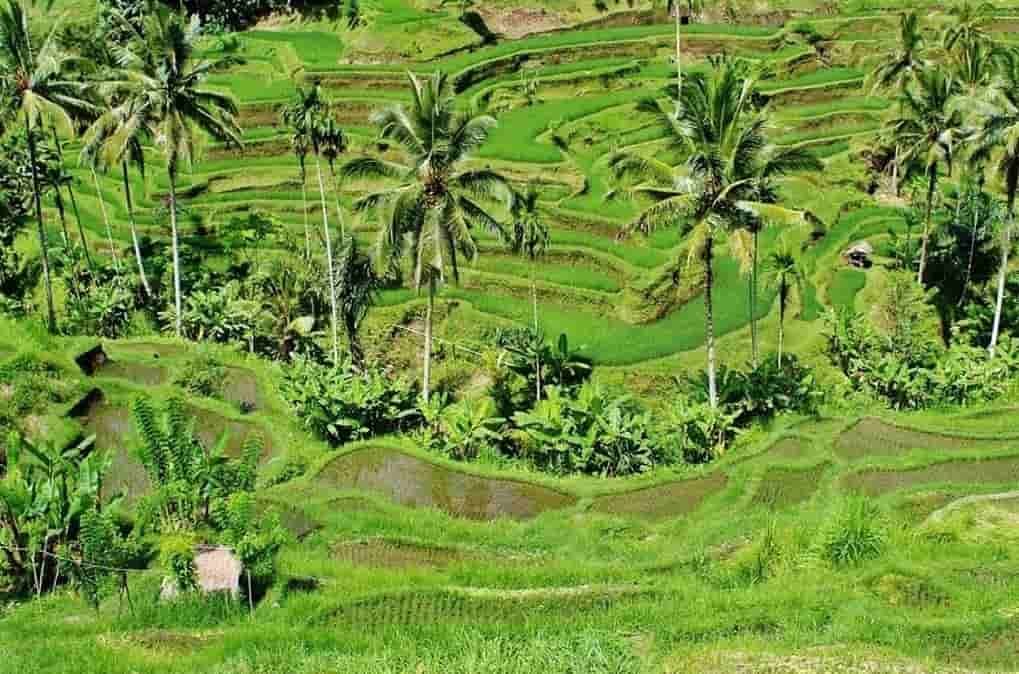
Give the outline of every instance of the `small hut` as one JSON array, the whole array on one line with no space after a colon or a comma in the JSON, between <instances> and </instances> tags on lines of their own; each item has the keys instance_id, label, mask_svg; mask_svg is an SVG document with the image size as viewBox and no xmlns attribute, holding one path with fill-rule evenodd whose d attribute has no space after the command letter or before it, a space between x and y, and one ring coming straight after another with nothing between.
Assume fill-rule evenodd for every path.
<instances>
[{"instance_id":1,"label":"small hut","mask_svg":"<svg viewBox=\"0 0 1019 674\"><path fill-rule=\"evenodd\" d=\"M871 258L874 252L873 246L868 241L860 241L849 247L843 254L849 264L854 267L863 269L870 268L873 264Z\"/></svg>"}]
</instances>

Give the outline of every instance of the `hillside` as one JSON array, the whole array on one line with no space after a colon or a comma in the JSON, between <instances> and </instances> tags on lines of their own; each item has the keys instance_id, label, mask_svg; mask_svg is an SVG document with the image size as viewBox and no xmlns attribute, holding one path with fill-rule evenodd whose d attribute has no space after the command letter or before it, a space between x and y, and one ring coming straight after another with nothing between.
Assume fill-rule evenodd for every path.
<instances>
[{"instance_id":1,"label":"hillside","mask_svg":"<svg viewBox=\"0 0 1019 674\"><path fill-rule=\"evenodd\" d=\"M1019 342L1019 289L1013 243L1016 151L1001 128L1019 129L1014 86L1019 80L1019 7L819 1L680 3L681 24L660 3L370 0L296 6L252 2L266 14L231 31L209 19L216 3L182 3L208 13L203 30L168 9L88 0L25 7L33 39L83 57L48 61L49 50L18 52L11 21L0 21L4 74L0 214L0 672L270 673L1019 672ZM198 559L213 549L238 557L234 596L206 595ZM202 69L192 95L166 55ZM18 56L38 65L34 79L13 67ZM165 111L175 86L181 126ZM57 103L31 107L36 93Z\"/></svg>"}]
</instances>

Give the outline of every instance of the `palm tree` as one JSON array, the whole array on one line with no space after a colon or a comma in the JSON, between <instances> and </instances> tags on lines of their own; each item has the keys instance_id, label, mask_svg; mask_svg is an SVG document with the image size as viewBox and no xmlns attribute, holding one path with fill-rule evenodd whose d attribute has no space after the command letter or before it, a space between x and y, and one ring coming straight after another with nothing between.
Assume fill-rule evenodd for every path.
<instances>
[{"instance_id":1,"label":"palm tree","mask_svg":"<svg viewBox=\"0 0 1019 674\"><path fill-rule=\"evenodd\" d=\"M129 149L142 129L160 145L165 156L169 187L168 205L171 225L174 290L175 333L179 338L182 334L182 296L176 185L181 164L193 164L196 128L216 140L236 146L241 146L240 130L235 119L237 108L232 97L202 88L202 83L209 74L229 64L226 60L195 60L195 44L200 32L197 17L188 22L182 15L162 5L154 5L143 19L140 29L125 21L125 30L130 37L128 43L115 49L115 54L122 71L117 87L117 131L110 136L109 155L122 158L129 155Z\"/></svg>"},{"instance_id":2,"label":"palm tree","mask_svg":"<svg viewBox=\"0 0 1019 674\"><path fill-rule=\"evenodd\" d=\"M686 164L678 169L656 159L625 153L612 156L610 164L618 180L637 180L637 184L624 186L622 192L628 196L649 199L653 201L628 228L648 233L662 226L679 226L689 233L687 244L688 261L700 260L704 270L705 324L710 405L718 406L713 296L715 244L722 232L762 227L759 205L777 202L776 179L791 171L821 167L818 160L801 149L781 149L768 144L765 129L767 121L765 114L751 109L755 83L736 62L722 60L710 76L700 74L687 78L682 94L681 116L678 120L663 110L656 101L643 101L640 108L656 114L673 148L686 154Z\"/></svg>"},{"instance_id":3,"label":"palm tree","mask_svg":"<svg viewBox=\"0 0 1019 674\"><path fill-rule=\"evenodd\" d=\"M920 18L916 11L901 13L899 24L899 42L896 49L885 55L869 76L872 92L893 90L902 91L914 82L917 74L927 63L924 57L925 45ZM901 144L893 139L895 145L892 169L892 188L895 195L899 195L899 179L901 160Z\"/></svg>"},{"instance_id":4,"label":"palm tree","mask_svg":"<svg viewBox=\"0 0 1019 674\"><path fill-rule=\"evenodd\" d=\"M306 92L303 88L298 87L294 99L281 110L280 117L282 124L290 128L292 132L291 139L291 146L298 163L302 194L302 213L305 236L305 256L310 259L311 253L311 238L308 211L307 184L307 171L306 160L312 144L310 134L312 128L307 125L314 122L314 108L321 101L309 99L312 93L318 96L318 90L314 87Z\"/></svg>"},{"instance_id":5,"label":"palm tree","mask_svg":"<svg viewBox=\"0 0 1019 674\"><path fill-rule=\"evenodd\" d=\"M772 252L769 257L767 266L770 279L770 285L777 289L779 305L778 354L778 366L782 366L784 347L784 324L789 302L793 291L796 290L802 293L804 277L799 261L791 249L787 247Z\"/></svg>"},{"instance_id":6,"label":"palm tree","mask_svg":"<svg viewBox=\"0 0 1019 674\"><path fill-rule=\"evenodd\" d=\"M493 117L458 110L451 84L445 74L437 72L426 79L408 73L414 102L409 109L399 105L384 109L372 117L383 139L393 142L403 150L406 162L400 163L365 156L348 162L340 172L347 178L384 178L397 182L395 187L367 195L356 203L357 210L375 210L383 217L379 240L379 259L393 271L397 271L405 253L412 260L416 290L426 287L428 296L425 320L423 398L429 399L434 301L438 285L450 274L459 283L460 257L473 262L478 252L471 227L481 226L494 230L500 230L499 222L489 213L488 202L498 202L507 208L511 205L511 190L503 177L494 171L483 169L469 170L462 167L470 154L484 143L496 123Z\"/></svg>"},{"instance_id":7,"label":"palm tree","mask_svg":"<svg viewBox=\"0 0 1019 674\"><path fill-rule=\"evenodd\" d=\"M71 206L74 213L81 243L88 268L94 275L95 269L83 224L77 204L73 188L73 177L64 167L64 162L62 144L55 126L51 125L51 129L56 156L59 169L59 176L54 176L55 202L62 221L66 217L63 200L60 191L62 187L66 187Z\"/></svg>"},{"instance_id":8,"label":"palm tree","mask_svg":"<svg viewBox=\"0 0 1019 674\"><path fill-rule=\"evenodd\" d=\"M106 107L85 133L81 157L81 162L94 168L98 166L106 167L119 164L121 169L125 202L128 212L129 224L137 269L145 296L151 297L152 293L145 268L138 234L129 173L129 168L133 163L144 184L145 168L144 143L148 140L149 128L145 126L130 126L125 118L129 113L129 109L118 105L116 84L109 94ZM113 14L118 21L127 24L128 20L118 14Z\"/></svg>"},{"instance_id":9,"label":"palm tree","mask_svg":"<svg viewBox=\"0 0 1019 674\"><path fill-rule=\"evenodd\" d=\"M295 130L295 136L300 134L309 140L315 161L322 216L331 309L332 356L334 364L339 364L339 350L338 305L336 293L335 265L333 255L332 236L329 224L325 185L321 162L324 146L329 145L331 151L336 140L334 136L337 130L334 125L329 126L330 105L325 99L319 84L315 83L309 90L298 88L295 99L290 105L286 106L281 114L283 120Z\"/></svg>"},{"instance_id":10,"label":"palm tree","mask_svg":"<svg viewBox=\"0 0 1019 674\"><path fill-rule=\"evenodd\" d=\"M942 42L945 49L949 51L953 50L957 45L961 45L964 49L973 44L982 43L986 44L991 42L991 38L987 30L988 25L993 18L995 7L989 3L976 4L966 1L949 9L948 13L954 17L954 23L946 28L942 37Z\"/></svg>"},{"instance_id":11,"label":"palm tree","mask_svg":"<svg viewBox=\"0 0 1019 674\"><path fill-rule=\"evenodd\" d=\"M915 86L905 89L899 98L899 113L888 122L889 133L904 150L902 155L905 163L922 168L926 181L926 210L917 282L923 284L934 203L941 171L951 172L955 141L963 126L963 116L953 100L958 91L958 83L953 77L935 66L918 72Z\"/></svg>"},{"instance_id":12,"label":"palm tree","mask_svg":"<svg viewBox=\"0 0 1019 674\"><path fill-rule=\"evenodd\" d=\"M340 204L340 185L335 163L340 155L347 151L347 139L345 133L331 116L322 121L319 130L319 142L321 154L326 160L329 167L333 183L335 205L339 227L339 234L341 242L345 237L345 231L343 214Z\"/></svg>"},{"instance_id":13,"label":"palm tree","mask_svg":"<svg viewBox=\"0 0 1019 674\"><path fill-rule=\"evenodd\" d=\"M1000 329L1011 246L1011 229L1014 225L1016 196L1019 189L1019 62L1013 62L1005 69L991 91L989 105L974 139L974 150L971 156L972 161L982 163L997 158L996 169L1003 181L1006 195L1007 212L1002 228L1001 261L994 319L989 347L991 357L995 355Z\"/></svg>"},{"instance_id":14,"label":"palm tree","mask_svg":"<svg viewBox=\"0 0 1019 674\"><path fill-rule=\"evenodd\" d=\"M549 228L540 213L538 207L539 193L536 185L532 182L523 194L515 193L511 213L511 229L507 232L509 248L515 253L527 259L529 263L533 316L533 328L536 339L539 334L538 306L535 273L535 266L537 259L543 256L550 244ZM543 388L541 373L540 350L535 350L536 398L540 402Z\"/></svg>"},{"instance_id":15,"label":"palm tree","mask_svg":"<svg viewBox=\"0 0 1019 674\"><path fill-rule=\"evenodd\" d=\"M47 304L47 325L51 333L56 333L56 319L47 239L41 201L41 182L38 174L35 129L44 129L46 120L69 135L74 131L74 119L86 117L93 113L94 107L86 98L85 84L67 79L67 74L74 60L60 49L55 38L55 28L48 33L37 50L32 46L32 34L25 11L18 0L8 0L5 6L0 8L0 89L8 92L9 105L5 111L12 119L23 116L31 166L33 190Z\"/></svg>"},{"instance_id":16,"label":"palm tree","mask_svg":"<svg viewBox=\"0 0 1019 674\"><path fill-rule=\"evenodd\" d=\"M360 369L364 368L364 352L359 337L360 326L376 300L381 286L381 281L376 274L371 258L359 250L356 238L349 236L338 258L336 279L340 310L354 366Z\"/></svg>"}]
</instances>

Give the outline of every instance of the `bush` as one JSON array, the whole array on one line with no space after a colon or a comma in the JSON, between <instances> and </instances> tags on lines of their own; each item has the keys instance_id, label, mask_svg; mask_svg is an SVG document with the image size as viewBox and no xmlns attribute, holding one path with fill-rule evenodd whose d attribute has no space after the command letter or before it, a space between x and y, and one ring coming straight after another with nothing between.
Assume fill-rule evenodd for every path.
<instances>
[{"instance_id":1,"label":"bush","mask_svg":"<svg viewBox=\"0 0 1019 674\"><path fill-rule=\"evenodd\" d=\"M369 367L358 373L348 361L333 366L319 364L302 357L296 357L292 365L285 370L280 392L306 426L319 436L335 446L351 441L409 429L420 424L421 416L417 406L417 389L415 384L393 377L389 373Z\"/></svg>"},{"instance_id":2,"label":"bush","mask_svg":"<svg viewBox=\"0 0 1019 674\"><path fill-rule=\"evenodd\" d=\"M857 496L848 499L825 534L822 546L822 557L834 566L846 566L857 565L865 561L879 557L884 550L886 539L881 514L877 507L863 497Z\"/></svg>"},{"instance_id":3,"label":"bush","mask_svg":"<svg viewBox=\"0 0 1019 674\"><path fill-rule=\"evenodd\" d=\"M707 463L722 455L738 434L737 420L738 414L725 406L714 408L706 402L697 402L681 397L667 410L662 428L662 433L672 447L682 454L684 461L693 464Z\"/></svg>"},{"instance_id":4,"label":"bush","mask_svg":"<svg viewBox=\"0 0 1019 674\"><path fill-rule=\"evenodd\" d=\"M213 398L219 397L222 393L226 370L225 366L209 354L201 354L187 362L174 378L174 383L195 395Z\"/></svg>"},{"instance_id":5,"label":"bush","mask_svg":"<svg viewBox=\"0 0 1019 674\"><path fill-rule=\"evenodd\" d=\"M957 340L947 349L939 349L927 341L879 334L857 315L850 311L829 312L826 318L829 357L843 371L855 387L866 391L897 409L916 409L944 405L964 405L996 398L1004 394L1019 373L1019 350L1015 341L1005 336L996 357L989 358L986 349Z\"/></svg>"},{"instance_id":6,"label":"bush","mask_svg":"<svg viewBox=\"0 0 1019 674\"><path fill-rule=\"evenodd\" d=\"M768 354L756 368L743 371L720 368L717 376L719 405L726 408L728 413L734 415L735 426L745 427L757 421L768 421L783 412L794 412L806 414L816 414L821 394L811 369L801 364L794 354L786 354L780 366L777 354ZM707 374L702 373L698 380L688 381L686 386L694 400L700 402L708 402Z\"/></svg>"},{"instance_id":7,"label":"bush","mask_svg":"<svg viewBox=\"0 0 1019 674\"><path fill-rule=\"evenodd\" d=\"M557 387L547 388L548 398L541 400L531 412L516 412L512 420L522 432L524 454L539 467L561 473L579 472L607 476L624 475L645 472L670 461L671 455L657 439L650 414L642 410L628 396L610 397L598 384L588 383L582 386L575 399L570 397Z\"/></svg>"},{"instance_id":8,"label":"bush","mask_svg":"<svg viewBox=\"0 0 1019 674\"><path fill-rule=\"evenodd\" d=\"M198 587L198 582L194 556L195 541L192 535L182 534L163 537L160 542L160 558L162 565L169 574L179 592L184 593L195 591Z\"/></svg>"},{"instance_id":9,"label":"bush","mask_svg":"<svg viewBox=\"0 0 1019 674\"><path fill-rule=\"evenodd\" d=\"M421 413L425 423L417 434L418 440L426 448L446 454L455 459L474 459L487 450L492 450L504 440L498 429L505 420L494 415L494 405L488 397L479 401L465 400L447 406L444 397L436 396L431 404L422 405Z\"/></svg>"}]
</instances>

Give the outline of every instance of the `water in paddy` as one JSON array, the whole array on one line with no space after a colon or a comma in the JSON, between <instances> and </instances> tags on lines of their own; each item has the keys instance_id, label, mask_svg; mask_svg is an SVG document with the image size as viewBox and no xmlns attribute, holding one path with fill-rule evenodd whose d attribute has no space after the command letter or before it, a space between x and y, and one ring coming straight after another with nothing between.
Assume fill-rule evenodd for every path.
<instances>
[{"instance_id":1,"label":"water in paddy","mask_svg":"<svg viewBox=\"0 0 1019 674\"><path fill-rule=\"evenodd\" d=\"M1019 439L987 438L974 438L914 430L896 426L874 418L865 418L841 434L836 442L835 449L840 456L849 459L856 459L868 456L897 456L906 454L915 449L943 451L959 451L978 448L999 449L1014 447L1019 448Z\"/></svg>"},{"instance_id":2,"label":"water in paddy","mask_svg":"<svg viewBox=\"0 0 1019 674\"><path fill-rule=\"evenodd\" d=\"M339 457L327 465L318 476L318 480L332 487L365 489L382 493L398 504L413 507L434 507L453 515L482 520L502 518L527 519L544 511L567 507L577 502L575 497L545 487L512 480L481 477L449 469L401 452L384 448L367 448Z\"/></svg>"},{"instance_id":3,"label":"water in paddy","mask_svg":"<svg viewBox=\"0 0 1019 674\"><path fill-rule=\"evenodd\" d=\"M709 497L721 491L726 486L728 478L724 473L716 473L705 477L678 481L628 492L603 496L596 498L593 507L596 511L620 515L627 515L656 520L692 513Z\"/></svg>"},{"instance_id":4,"label":"water in paddy","mask_svg":"<svg viewBox=\"0 0 1019 674\"><path fill-rule=\"evenodd\" d=\"M902 489L915 487L926 484L992 484L1013 485L1019 483L1019 457L1002 457L990 459L950 461L915 469L893 471L869 470L846 476L842 481L846 488L862 491L872 496L876 496Z\"/></svg>"}]
</instances>

